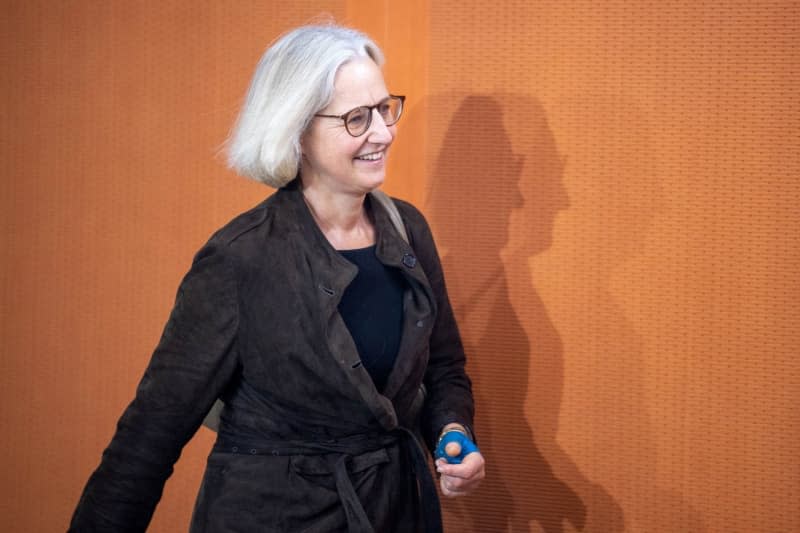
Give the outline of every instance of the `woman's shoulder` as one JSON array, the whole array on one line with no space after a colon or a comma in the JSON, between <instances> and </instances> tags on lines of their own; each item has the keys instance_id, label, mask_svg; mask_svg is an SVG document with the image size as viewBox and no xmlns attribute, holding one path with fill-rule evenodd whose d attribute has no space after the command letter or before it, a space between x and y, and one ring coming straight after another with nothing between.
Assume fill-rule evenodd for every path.
<instances>
[{"instance_id":1,"label":"woman's shoulder","mask_svg":"<svg viewBox=\"0 0 800 533\"><path fill-rule=\"evenodd\" d=\"M220 254L228 256L234 256L244 254L258 242L263 242L263 236L265 232L269 232L270 221L273 217L272 195L253 207L236 215L225 224L212 233L206 242L196 254L195 259L213 254Z\"/></svg>"},{"instance_id":2,"label":"woman's shoulder","mask_svg":"<svg viewBox=\"0 0 800 533\"><path fill-rule=\"evenodd\" d=\"M416 243L432 241L432 233L428 222L422 211L413 204L405 200L392 197L392 198L405 225L411 236L412 240Z\"/></svg>"},{"instance_id":3,"label":"woman's shoulder","mask_svg":"<svg viewBox=\"0 0 800 533\"><path fill-rule=\"evenodd\" d=\"M225 246L229 246L247 234L259 228L266 222L269 210L269 198L257 205L237 215L224 225L213 233L209 240L209 244L214 243Z\"/></svg>"},{"instance_id":4,"label":"woman's shoulder","mask_svg":"<svg viewBox=\"0 0 800 533\"><path fill-rule=\"evenodd\" d=\"M394 197L391 197L400 214L402 219L407 225L427 227L428 224L424 215L415 205L408 201Z\"/></svg>"}]
</instances>

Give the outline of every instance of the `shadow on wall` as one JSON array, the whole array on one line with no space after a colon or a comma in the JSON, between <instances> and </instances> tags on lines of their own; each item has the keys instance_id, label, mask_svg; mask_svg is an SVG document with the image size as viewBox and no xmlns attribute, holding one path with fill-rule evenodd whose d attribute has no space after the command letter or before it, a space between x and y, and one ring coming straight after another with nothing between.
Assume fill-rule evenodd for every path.
<instances>
[{"instance_id":1,"label":"shadow on wall","mask_svg":"<svg viewBox=\"0 0 800 533\"><path fill-rule=\"evenodd\" d=\"M431 181L427 206L440 247L445 250L444 263L450 293L467 350L476 399L476 422L479 444L487 460L487 478L477 492L467 498L443 501L446 526L454 531L493 532L501 531L524 532L539 530L550 533L573 530L613 532L625 530L621 507L603 488L587 479L556 441L563 382L563 343L531 281L527 259L550 248L555 216L570 205L562 180L563 163L541 104L527 96L502 94L498 95L468 95L462 99L446 130ZM523 322L512 307L512 290L522 292L527 303ZM453 95L431 98L425 106L434 111L454 101ZM528 392L529 374L536 390ZM529 340L526 329L537 337ZM513 126L511 135L506 124Z\"/></svg>"}]
</instances>

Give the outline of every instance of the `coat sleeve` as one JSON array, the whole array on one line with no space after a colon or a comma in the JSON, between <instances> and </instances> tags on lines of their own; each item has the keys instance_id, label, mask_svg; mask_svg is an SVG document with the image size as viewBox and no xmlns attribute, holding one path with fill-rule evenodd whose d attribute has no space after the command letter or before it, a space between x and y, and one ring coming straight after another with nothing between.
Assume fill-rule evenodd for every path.
<instances>
[{"instance_id":1,"label":"coat sleeve","mask_svg":"<svg viewBox=\"0 0 800 533\"><path fill-rule=\"evenodd\" d=\"M235 340L238 323L237 283L231 260L212 245L208 245L197 254L190 270L181 283L174 306L159 343L137 388L135 397L118 422L115 435L103 454L100 465L90 477L73 516L69 531L80 532L108 531L123 532L145 531L167 480L186 442L193 436L210 408L236 369Z\"/></svg>"},{"instance_id":2,"label":"coat sleeve","mask_svg":"<svg viewBox=\"0 0 800 533\"><path fill-rule=\"evenodd\" d=\"M404 203L403 216L408 228L413 247L429 281L436 300L437 314L429 343L430 353L428 365L424 380L427 391L427 396L422 415L421 428L427 444L433 451L440 431L448 423L457 422L465 426L473 434L474 403L470 380L465 369L466 357L452 307L449 299L440 258L430 229L422 214L409 204Z\"/></svg>"}]
</instances>

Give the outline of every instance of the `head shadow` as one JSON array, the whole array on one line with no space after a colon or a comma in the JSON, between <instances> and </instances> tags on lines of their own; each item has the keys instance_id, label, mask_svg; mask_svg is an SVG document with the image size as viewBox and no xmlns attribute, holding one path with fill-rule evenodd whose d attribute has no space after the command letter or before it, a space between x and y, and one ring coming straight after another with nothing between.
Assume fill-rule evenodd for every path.
<instances>
[{"instance_id":1,"label":"head shadow","mask_svg":"<svg viewBox=\"0 0 800 533\"><path fill-rule=\"evenodd\" d=\"M556 215L570 206L563 182L564 156L559 153L542 104L527 95L495 94L432 96L425 106L450 115L445 130L437 132L439 115L432 115L430 138L441 136L441 148L433 165L426 206L438 242L444 251L444 264L450 296L461 328L476 399L476 422L479 444L487 460L487 479L475 494L461 500L444 502L447 523L468 531L528 531L531 523L537 523L544 532L563 532L565 521L581 531L586 524L589 504L607 515L605 523L623 525L621 509L604 490L587 479L555 441L563 381L563 350L560 338L531 282L527 259L551 248ZM524 308L522 317L518 311L521 301Z\"/></svg>"}]
</instances>

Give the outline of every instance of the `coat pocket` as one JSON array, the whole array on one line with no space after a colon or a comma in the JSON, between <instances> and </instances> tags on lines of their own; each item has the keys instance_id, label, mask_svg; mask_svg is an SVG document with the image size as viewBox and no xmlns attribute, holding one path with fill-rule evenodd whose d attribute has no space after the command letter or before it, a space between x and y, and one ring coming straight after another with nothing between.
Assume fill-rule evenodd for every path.
<instances>
[{"instance_id":1,"label":"coat pocket","mask_svg":"<svg viewBox=\"0 0 800 533\"><path fill-rule=\"evenodd\" d=\"M289 531L284 526L286 520L283 514L284 500L292 497L287 490L288 456L262 456L213 452L209 457L207 467L197 499L190 529L190 533L216 533L221 532L252 533L277 533Z\"/></svg>"}]
</instances>

